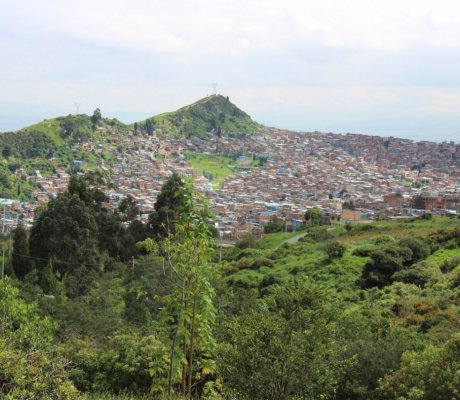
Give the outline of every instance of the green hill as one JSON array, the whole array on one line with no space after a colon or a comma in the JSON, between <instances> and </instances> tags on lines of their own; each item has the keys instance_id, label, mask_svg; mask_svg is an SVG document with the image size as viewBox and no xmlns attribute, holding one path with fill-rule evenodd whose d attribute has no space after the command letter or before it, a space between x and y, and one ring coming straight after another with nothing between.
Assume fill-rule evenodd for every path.
<instances>
[{"instance_id":1,"label":"green hill","mask_svg":"<svg viewBox=\"0 0 460 400\"><path fill-rule=\"evenodd\" d=\"M37 169L44 175L53 174L57 168L67 170L71 168L72 159L84 160L86 169L92 170L96 168L97 157L94 153L79 146L80 143L89 141L96 144L106 142L108 133L120 135L126 135L131 128L115 119L107 119L96 113L92 116L82 115L84 114L63 116L46 120L14 132L8 132L0 133L0 197L17 197L27 199L30 194L31 185L26 176L34 175Z\"/></svg>"},{"instance_id":2,"label":"green hill","mask_svg":"<svg viewBox=\"0 0 460 400\"><path fill-rule=\"evenodd\" d=\"M263 129L261 125L252 120L250 116L230 102L228 98L221 95L213 95L202 99L192 104L179 109L177 111L160 114L140 123L150 134L154 130L160 134L167 135L192 137L193 136L204 137L209 131L217 134L221 133L233 136L237 136L257 133Z\"/></svg>"}]
</instances>

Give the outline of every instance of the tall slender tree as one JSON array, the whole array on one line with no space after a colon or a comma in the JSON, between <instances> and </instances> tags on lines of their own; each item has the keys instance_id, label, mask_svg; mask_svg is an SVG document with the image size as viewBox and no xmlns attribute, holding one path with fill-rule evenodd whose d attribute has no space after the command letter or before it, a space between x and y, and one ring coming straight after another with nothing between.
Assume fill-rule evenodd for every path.
<instances>
[{"instance_id":1,"label":"tall slender tree","mask_svg":"<svg viewBox=\"0 0 460 400\"><path fill-rule=\"evenodd\" d=\"M170 235L174 234L175 230L175 226L178 220L179 209L183 208L186 196L186 189L183 181L177 173L173 173L164 184L154 206L154 211L149 216L149 227L156 239L160 240L166 238Z\"/></svg>"},{"instance_id":2,"label":"tall slender tree","mask_svg":"<svg viewBox=\"0 0 460 400\"><path fill-rule=\"evenodd\" d=\"M168 236L159 243L151 239L144 242L150 251L159 255L163 258L165 265L174 276L176 283L171 293L163 298L164 306L159 317L160 326L167 326L166 332L170 345L167 391L170 399L177 387L183 398L192 399L195 394L194 387L203 387L208 391L213 391L213 383L210 377L215 369L213 354L215 342L212 332L216 310L213 303L215 293L211 283L215 272L210 262L214 240L210 227L209 220L212 216L204 199L200 197L200 205L196 201L197 193L190 187L182 183L181 206L176 210L173 226Z\"/></svg>"},{"instance_id":3,"label":"tall slender tree","mask_svg":"<svg viewBox=\"0 0 460 400\"><path fill-rule=\"evenodd\" d=\"M22 223L19 223L17 227L14 232L13 239L13 246L12 265L14 273L18 279L23 279L32 269L32 265L29 256L28 234L27 230Z\"/></svg>"}]
</instances>

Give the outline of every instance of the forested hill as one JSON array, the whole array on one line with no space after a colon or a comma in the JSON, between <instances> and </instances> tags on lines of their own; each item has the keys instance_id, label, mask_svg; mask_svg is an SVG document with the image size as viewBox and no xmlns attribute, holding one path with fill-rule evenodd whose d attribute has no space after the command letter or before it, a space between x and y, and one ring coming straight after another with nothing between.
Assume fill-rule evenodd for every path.
<instances>
[{"instance_id":1,"label":"forested hill","mask_svg":"<svg viewBox=\"0 0 460 400\"><path fill-rule=\"evenodd\" d=\"M203 137L209 132L213 132L217 134L225 134L231 136L235 136L253 134L261 131L264 127L252 120L250 116L230 102L229 98L221 95L211 95L176 111L162 114L153 117L139 124L149 130L155 130L162 134L187 137L194 136Z\"/></svg>"},{"instance_id":2,"label":"forested hill","mask_svg":"<svg viewBox=\"0 0 460 400\"><path fill-rule=\"evenodd\" d=\"M45 176L54 173L58 170L72 173L79 172L77 166L72 162L84 160L86 170L95 170L100 159L109 162L114 159L111 154L99 151L97 155L95 149L100 145L110 142L110 136L126 136L131 128L115 119L103 118L99 109L96 109L91 116L81 114L64 116L46 120L15 132L0 133L0 197L30 199L31 184L28 177L36 175L36 171Z\"/></svg>"}]
</instances>

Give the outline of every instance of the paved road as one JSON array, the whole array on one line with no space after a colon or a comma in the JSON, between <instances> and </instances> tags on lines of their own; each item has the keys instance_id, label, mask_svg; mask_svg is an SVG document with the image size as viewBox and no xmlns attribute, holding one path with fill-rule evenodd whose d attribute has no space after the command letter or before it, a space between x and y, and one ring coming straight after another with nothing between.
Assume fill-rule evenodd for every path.
<instances>
[{"instance_id":1,"label":"paved road","mask_svg":"<svg viewBox=\"0 0 460 400\"><path fill-rule=\"evenodd\" d=\"M309 232L305 232L295 236L288 239L284 242L283 243L293 244L298 242L299 240L309 234L307 233Z\"/></svg>"}]
</instances>

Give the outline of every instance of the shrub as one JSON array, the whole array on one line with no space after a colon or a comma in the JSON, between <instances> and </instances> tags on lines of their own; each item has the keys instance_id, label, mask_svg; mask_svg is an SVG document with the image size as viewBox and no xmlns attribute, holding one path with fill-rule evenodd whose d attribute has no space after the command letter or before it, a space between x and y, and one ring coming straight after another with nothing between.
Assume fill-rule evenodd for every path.
<instances>
[{"instance_id":1,"label":"shrub","mask_svg":"<svg viewBox=\"0 0 460 400\"><path fill-rule=\"evenodd\" d=\"M241 259L235 264L235 265L238 270L245 269L250 269L254 270L259 268L263 266L270 267L274 266L274 262L268 258L262 257L254 258L246 257Z\"/></svg>"},{"instance_id":2,"label":"shrub","mask_svg":"<svg viewBox=\"0 0 460 400\"><path fill-rule=\"evenodd\" d=\"M345 252L346 248L346 246L335 240L331 240L333 241L326 241L325 245L324 246L324 250L326 253L329 259L340 258L342 257Z\"/></svg>"},{"instance_id":3,"label":"shrub","mask_svg":"<svg viewBox=\"0 0 460 400\"><path fill-rule=\"evenodd\" d=\"M392 277L393 280L403 282L409 284L414 284L423 288L430 280L434 280L437 274L439 275L439 271L435 265L425 261L419 263L412 266L407 269L402 270L395 273Z\"/></svg>"},{"instance_id":4,"label":"shrub","mask_svg":"<svg viewBox=\"0 0 460 400\"><path fill-rule=\"evenodd\" d=\"M240 249L255 248L257 247L257 243L256 238L253 234L247 234L243 236L235 243L235 247Z\"/></svg>"},{"instance_id":5,"label":"shrub","mask_svg":"<svg viewBox=\"0 0 460 400\"><path fill-rule=\"evenodd\" d=\"M454 256L454 257L447 259L441 264L440 268L443 273L448 273L452 271L459 265L460 265L460 256Z\"/></svg>"}]
</instances>

